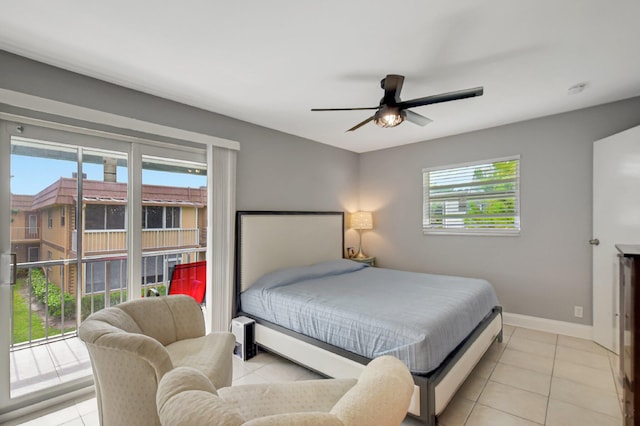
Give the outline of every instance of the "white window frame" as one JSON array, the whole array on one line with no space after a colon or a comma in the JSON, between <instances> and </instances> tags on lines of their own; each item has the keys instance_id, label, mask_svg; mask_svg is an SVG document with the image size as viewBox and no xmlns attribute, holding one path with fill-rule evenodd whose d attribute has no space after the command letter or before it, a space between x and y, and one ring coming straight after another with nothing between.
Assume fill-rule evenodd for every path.
<instances>
[{"instance_id":1,"label":"white window frame","mask_svg":"<svg viewBox=\"0 0 640 426\"><path fill-rule=\"evenodd\" d=\"M521 159L519 154L514 156L504 157L451 165L432 167L422 169L423 195L423 201L422 206L423 212L423 234L452 235L502 236L519 236L521 228L521 218L520 201L521 197L520 190L520 175ZM518 163L516 178L516 213L514 216L516 228L512 229L488 228L474 229L455 227L457 228L436 228L430 225L430 216L429 195L430 185L426 174L431 172L477 166L497 162L512 161L517 159Z\"/></svg>"}]
</instances>

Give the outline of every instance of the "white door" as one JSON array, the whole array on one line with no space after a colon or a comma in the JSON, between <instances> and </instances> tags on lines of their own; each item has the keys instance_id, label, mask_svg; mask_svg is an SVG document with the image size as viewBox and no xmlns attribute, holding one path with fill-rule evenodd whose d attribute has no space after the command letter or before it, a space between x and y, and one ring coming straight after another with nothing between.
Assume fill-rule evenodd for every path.
<instances>
[{"instance_id":1,"label":"white door","mask_svg":"<svg viewBox=\"0 0 640 426\"><path fill-rule=\"evenodd\" d=\"M618 264L616 244L640 244L640 126L594 142L593 189L593 335L594 341L618 354L618 315L619 311L618 286Z\"/></svg>"}]
</instances>

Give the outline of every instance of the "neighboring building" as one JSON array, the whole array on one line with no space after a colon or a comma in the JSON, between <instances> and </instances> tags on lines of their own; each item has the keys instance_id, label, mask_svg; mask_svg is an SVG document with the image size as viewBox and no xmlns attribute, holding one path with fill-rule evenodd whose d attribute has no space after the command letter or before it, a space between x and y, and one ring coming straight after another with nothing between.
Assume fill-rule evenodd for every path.
<instances>
[{"instance_id":1,"label":"neighboring building","mask_svg":"<svg viewBox=\"0 0 640 426\"><path fill-rule=\"evenodd\" d=\"M35 197L31 195L11 195L11 248L12 252L17 254L17 263L39 261L40 239L40 220L38 212L32 209L33 201Z\"/></svg>"},{"instance_id":2,"label":"neighboring building","mask_svg":"<svg viewBox=\"0 0 640 426\"><path fill-rule=\"evenodd\" d=\"M181 249L197 249L206 246L206 188L173 187L156 185L143 185L142 190L143 215L142 220L142 252L154 252L154 256L144 256L142 284L160 283L167 281L166 273L173 264L182 262L182 255L174 252ZM12 195L12 246L18 257L18 263L41 260L77 259L78 241L76 227L77 178L61 178L34 196ZM83 222L82 257L93 257L92 261L85 263L85 287L82 294L104 291L107 282L112 290L126 289L126 270L127 230L126 221L127 185L123 183L83 180ZM77 295L76 282L76 263L48 268L49 280L64 288L65 292ZM199 253L194 260L204 259L204 253ZM105 255L119 259L100 260ZM163 254L173 251L173 255Z\"/></svg>"}]
</instances>

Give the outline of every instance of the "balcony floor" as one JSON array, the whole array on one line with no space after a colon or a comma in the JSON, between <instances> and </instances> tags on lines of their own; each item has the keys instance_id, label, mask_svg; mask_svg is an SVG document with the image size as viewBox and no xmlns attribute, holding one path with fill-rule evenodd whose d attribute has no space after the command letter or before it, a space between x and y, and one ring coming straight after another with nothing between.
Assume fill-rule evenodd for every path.
<instances>
[{"instance_id":1,"label":"balcony floor","mask_svg":"<svg viewBox=\"0 0 640 426\"><path fill-rule=\"evenodd\" d=\"M85 345L76 336L36 346L14 350L10 354L10 364L11 398L83 377L92 375L90 359Z\"/></svg>"}]
</instances>

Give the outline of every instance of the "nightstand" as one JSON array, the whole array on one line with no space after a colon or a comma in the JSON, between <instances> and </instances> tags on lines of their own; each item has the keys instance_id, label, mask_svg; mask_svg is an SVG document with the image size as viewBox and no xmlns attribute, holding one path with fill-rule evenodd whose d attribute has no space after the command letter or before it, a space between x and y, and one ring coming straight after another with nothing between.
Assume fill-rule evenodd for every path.
<instances>
[{"instance_id":1,"label":"nightstand","mask_svg":"<svg viewBox=\"0 0 640 426\"><path fill-rule=\"evenodd\" d=\"M348 258L351 260L357 262L364 263L370 266L374 267L376 258L374 257L367 257L365 258Z\"/></svg>"}]
</instances>

